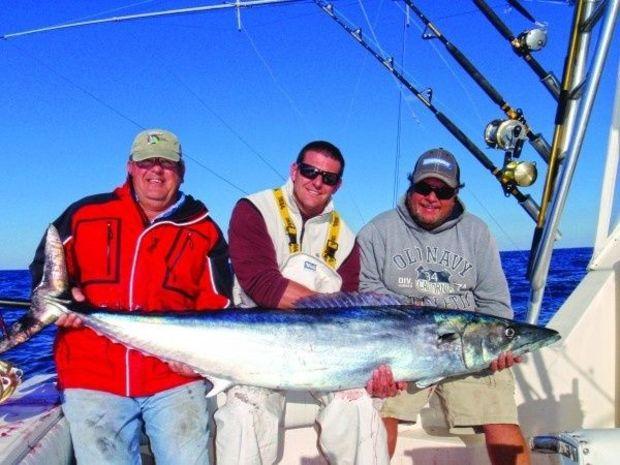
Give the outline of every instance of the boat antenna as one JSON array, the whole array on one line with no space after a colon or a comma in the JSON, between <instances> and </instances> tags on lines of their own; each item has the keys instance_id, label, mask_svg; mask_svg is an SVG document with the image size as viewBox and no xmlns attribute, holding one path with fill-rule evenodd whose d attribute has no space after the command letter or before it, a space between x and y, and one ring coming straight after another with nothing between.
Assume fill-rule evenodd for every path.
<instances>
[{"instance_id":1,"label":"boat antenna","mask_svg":"<svg viewBox=\"0 0 620 465\"><path fill-rule=\"evenodd\" d=\"M322 0L314 0L317 5L331 18L353 37L356 41L384 66L388 69L393 76L399 81L416 97L430 110L443 126L500 182L506 194L515 197L521 206L532 219L536 220L539 209L538 205L530 196L521 192L515 182L503 175L502 169L496 167L493 163L476 144L443 113L438 110L432 103L432 90L418 91L398 68L398 66L393 57L384 56L376 48L363 38L362 31L348 23L336 10L332 4Z\"/></svg>"},{"instance_id":2,"label":"boat antenna","mask_svg":"<svg viewBox=\"0 0 620 465\"><path fill-rule=\"evenodd\" d=\"M546 71L535 59L530 53L537 50L536 44L541 42L537 39L532 40L537 35L532 35L531 31L527 31L516 37L507 26L493 10L489 6L484 0L473 0L474 3L504 38L506 38L510 43L514 52L526 61L526 62L541 80L544 86L556 100L559 100L560 87L557 79L551 71Z\"/></svg>"}]
</instances>

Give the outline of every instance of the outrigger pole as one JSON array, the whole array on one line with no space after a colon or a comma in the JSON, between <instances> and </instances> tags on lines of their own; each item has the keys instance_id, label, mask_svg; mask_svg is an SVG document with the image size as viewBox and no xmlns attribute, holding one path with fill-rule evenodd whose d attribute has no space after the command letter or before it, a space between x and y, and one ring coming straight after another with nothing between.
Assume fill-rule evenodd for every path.
<instances>
[{"instance_id":1,"label":"outrigger pole","mask_svg":"<svg viewBox=\"0 0 620 465\"><path fill-rule=\"evenodd\" d=\"M403 0L406 5L416 14L425 25L430 32L425 31L422 36L423 39L438 39L446 48L451 55L482 89L488 96L510 119L520 121L524 126L526 135L530 143L543 159L548 163L551 151L551 146L540 133L535 134L528 125L521 110L513 108L502 96L475 66L454 44L450 42L434 23L429 20L417 6L415 6L412 0Z\"/></svg>"},{"instance_id":2,"label":"outrigger pole","mask_svg":"<svg viewBox=\"0 0 620 465\"><path fill-rule=\"evenodd\" d=\"M514 52L519 56L523 58L530 67L536 74L547 89L556 100L559 100L560 91L560 87L557 79L551 71L546 71L535 59L531 54L528 48L523 45L494 11L489 6L484 0L473 0L474 3L498 31L501 35L507 39L510 43Z\"/></svg>"},{"instance_id":3,"label":"outrigger pole","mask_svg":"<svg viewBox=\"0 0 620 465\"><path fill-rule=\"evenodd\" d=\"M536 221L540 209L536 202L527 194L523 194L518 188L515 183L505 178L501 169L494 165L492 161L476 146L474 142L470 139L444 114L437 109L431 102L432 93L430 90L423 92L418 91L404 76L402 72L398 71L393 58L385 56L363 39L361 29L353 27L337 13L333 5L323 0L314 0L317 5L344 29L363 47L384 66L411 92L430 110L444 127L499 181L505 192L516 198L519 203L532 219Z\"/></svg>"},{"instance_id":4,"label":"outrigger pole","mask_svg":"<svg viewBox=\"0 0 620 465\"><path fill-rule=\"evenodd\" d=\"M197 13L201 13L207 11L231 8L237 8L238 12L237 17L239 23L239 8L249 8L255 6L283 3L291 3L300 1L298 0L237 0L233 3L224 3L220 4L169 10L129 15L77 22L63 24L14 33L7 34L0 36L0 39L7 39L37 33L78 27L92 25L152 18L167 16L182 15Z\"/></svg>"}]
</instances>

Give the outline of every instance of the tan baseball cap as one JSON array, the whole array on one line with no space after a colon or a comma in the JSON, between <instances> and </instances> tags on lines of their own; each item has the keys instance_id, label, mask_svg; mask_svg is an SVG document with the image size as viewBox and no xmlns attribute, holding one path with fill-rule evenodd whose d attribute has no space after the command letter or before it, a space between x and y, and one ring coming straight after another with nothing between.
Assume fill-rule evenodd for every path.
<instances>
[{"instance_id":1,"label":"tan baseball cap","mask_svg":"<svg viewBox=\"0 0 620 465\"><path fill-rule=\"evenodd\" d=\"M180 143L176 135L169 131L161 129L148 129L139 133L134 140L130 152L130 159L134 161L140 161L151 158L164 158L176 162L180 162L182 155L182 151Z\"/></svg>"}]
</instances>

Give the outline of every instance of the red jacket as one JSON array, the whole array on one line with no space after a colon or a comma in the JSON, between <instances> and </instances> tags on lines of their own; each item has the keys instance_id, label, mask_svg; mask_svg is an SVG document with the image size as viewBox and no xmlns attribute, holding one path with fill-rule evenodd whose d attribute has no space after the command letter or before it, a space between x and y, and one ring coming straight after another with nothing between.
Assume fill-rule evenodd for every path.
<instances>
[{"instance_id":1,"label":"red jacket","mask_svg":"<svg viewBox=\"0 0 620 465\"><path fill-rule=\"evenodd\" d=\"M228 262L228 248L219 228L209 216L205 205L189 196L171 215L150 224L135 201L129 183L111 193L88 197L72 205L54 222L63 240L71 285L80 287L91 305L124 311L140 311L198 309L220 309L228 306L232 279ZM127 348L84 327L77 329L60 329L56 338L54 355L60 383L63 388L86 388L128 396L147 396L197 379L173 373L166 363ZM43 250L40 245L32 265L33 285L38 284L42 272Z\"/></svg>"}]
</instances>

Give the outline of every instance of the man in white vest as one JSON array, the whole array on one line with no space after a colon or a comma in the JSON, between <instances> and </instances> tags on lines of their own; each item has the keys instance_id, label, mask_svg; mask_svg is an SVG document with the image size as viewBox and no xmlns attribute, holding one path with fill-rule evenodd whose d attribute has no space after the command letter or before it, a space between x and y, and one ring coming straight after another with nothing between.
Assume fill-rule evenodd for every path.
<instances>
[{"instance_id":1,"label":"man in white vest","mask_svg":"<svg viewBox=\"0 0 620 465\"><path fill-rule=\"evenodd\" d=\"M265 190L241 199L234 208L229 227L230 256L236 277L233 292L236 306L292 309L297 300L319 293L357 290L359 282L359 252L352 232L334 209L332 197L341 185L345 162L340 150L328 141L314 141L304 146L290 169L290 178L279 188ZM270 465L276 463L281 422L285 400L282 392L247 386L235 386L228 391L226 404L215 413L217 465ZM365 388L334 393L313 393L321 408L316 419L321 431L319 442L322 452L331 465L387 465L389 461L384 427ZM374 373L368 388L375 396L393 395L396 388L389 371L383 367Z\"/></svg>"}]
</instances>

